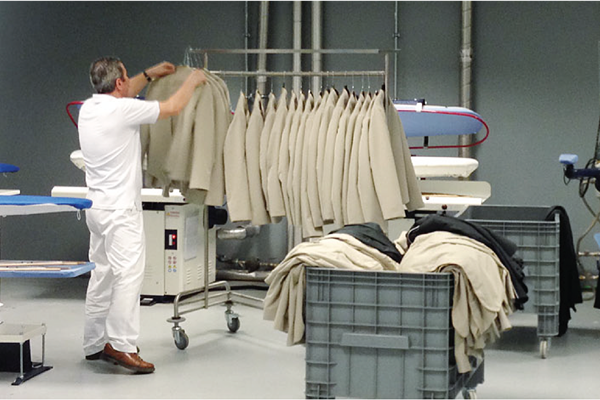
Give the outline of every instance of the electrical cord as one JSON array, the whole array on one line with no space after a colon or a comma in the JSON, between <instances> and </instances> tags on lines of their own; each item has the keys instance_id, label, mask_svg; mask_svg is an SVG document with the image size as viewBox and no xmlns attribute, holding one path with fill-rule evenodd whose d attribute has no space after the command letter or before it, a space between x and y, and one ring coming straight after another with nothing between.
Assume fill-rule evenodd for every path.
<instances>
[{"instance_id":1,"label":"electrical cord","mask_svg":"<svg viewBox=\"0 0 600 400\"><path fill-rule=\"evenodd\" d=\"M583 198L587 192L589 188L591 178L587 177L584 177L580 179L579 190L579 195L582 199ZM585 166L585 169L588 169L592 167L595 163L595 159L589 159Z\"/></svg>"},{"instance_id":2,"label":"electrical cord","mask_svg":"<svg viewBox=\"0 0 600 400\"><path fill-rule=\"evenodd\" d=\"M600 221L600 210L596 214L585 197L589 188L590 182L591 179L586 177L580 180L579 189L579 195L587 210L589 211L593 218L592 222L590 225L578 239L576 243L576 260L578 268L580 274L585 274L585 269L582 263L579 255L582 241L591 231L596 224ZM586 164L585 168L587 169L592 167L596 161L595 159L590 159Z\"/></svg>"},{"instance_id":3,"label":"electrical cord","mask_svg":"<svg viewBox=\"0 0 600 400\"><path fill-rule=\"evenodd\" d=\"M578 266L583 270L583 266L580 261L579 255L581 244L581 243L585 237L589 234L592 229L600 220L600 210L598 213L594 214L591 208L587 202L585 198L582 198L583 202L594 217L593 221L583 234L581 235L577 241L576 248L577 260Z\"/></svg>"}]
</instances>

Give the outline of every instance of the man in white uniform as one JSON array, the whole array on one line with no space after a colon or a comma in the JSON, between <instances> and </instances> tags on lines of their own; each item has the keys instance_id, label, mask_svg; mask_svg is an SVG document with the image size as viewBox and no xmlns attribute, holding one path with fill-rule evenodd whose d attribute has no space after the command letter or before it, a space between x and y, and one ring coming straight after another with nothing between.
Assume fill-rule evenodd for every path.
<instances>
[{"instance_id":1,"label":"man in white uniform","mask_svg":"<svg viewBox=\"0 0 600 400\"><path fill-rule=\"evenodd\" d=\"M93 201L92 208L86 211L86 222L90 232L89 259L97 265L91 275L86 296L84 338L84 352L87 360L104 359L139 373L150 373L154 371L154 365L139 358L136 344L139 334L140 295L145 267L145 242L142 216L141 197L142 181L140 124L153 124L159 119L179 114L190 99L196 87L207 80L201 70L194 70L174 95L164 102L139 100L133 98L153 79L173 73L176 69L172 63L162 62L129 79L124 65L118 58L104 57L93 62L90 69L90 79L96 93L84 102L80 110L78 123L80 144L86 168L86 183L89 189L87 198Z\"/></svg>"}]
</instances>

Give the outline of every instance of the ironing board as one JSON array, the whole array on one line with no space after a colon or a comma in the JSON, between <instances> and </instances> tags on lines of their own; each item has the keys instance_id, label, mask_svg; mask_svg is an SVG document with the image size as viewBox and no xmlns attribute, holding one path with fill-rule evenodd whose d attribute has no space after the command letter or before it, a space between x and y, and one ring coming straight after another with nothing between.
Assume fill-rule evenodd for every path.
<instances>
[{"instance_id":1,"label":"ironing board","mask_svg":"<svg viewBox=\"0 0 600 400\"><path fill-rule=\"evenodd\" d=\"M92 201L87 199L64 197L38 196L23 195L16 195L12 196L0 196L0 216L19 215L25 215L84 210L91 207Z\"/></svg>"},{"instance_id":2,"label":"ironing board","mask_svg":"<svg viewBox=\"0 0 600 400\"><path fill-rule=\"evenodd\" d=\"M0 261L0 278L70 278L79 276L90 271L95 268L95 264L90 262L72 262L50 261Z\"/></svg>"},{"instance_id":3,"label":"ironing board","mask_svg":"<svg viewBox=\"0 0 600 400\"><path fill-rule=\"evenodd\" d=\"M19 171L19 167L15 166L10 164L0 163L0 173L12 173L17 172Z\"/></svg>"},{"instance_id":4,"label":"ironing board","mask_svg":"<svg viewBox=\"0 0 600 400\"><path fill-rule=\"evenodd\" d=\"M44 365L45 359L45 338L46 328L45 324L28 325L24 324L12 324L4 323L0 318L0 343L20 345L19 356L20 369L18 377L11 385L18 385L52 368L52 366ZM90 208L92 204L90 200L78 198L21 195L0 196L0 216L38 214L71 211L79 212L84 209ZM37 261L0 261L0 278L68 278L78 276L90 271L95 267L95 263L85 262ZM24 350L24 344L36 336L42 336L42 363L31 363L31 370L25 371Z\"/></svg>"},{"instance_id":5,"label":"ironing board","mask_svg":"<svg viewBox=\"0 0 600 400\"><path fill-rule=\"evenodd\" d=\"M429 105L424 105L418 102L404 102L401 101L393 103L398 112L407 137L474 134L479 132L483 128L485 124L481 116L477 113L469 109L462 107L453 107Z\"/></svg>"},{"instance_id":6,"label":"ironing board","mask_svg":"<svg viewBox=\"0 0 600 400\"><path fill-rule=\"evenodd\" d=\"M454 157L439 157L417 156L412 156L411 159L417 177L420 178L443 177L449 177L456 178L460 177L465 178L469 176L477 169L479 164L477 160L472 158Z\"/></svg>"},{"instance_id":7,"label":"ironing board","mask_svg":"<svg viewBox=\"0 0 600 400\"><path fill-rule=\"evenodd\" d=\"M395 101L394 106L398 112L407 137L423 137L424 141L423 146L410 146L410 149L423 149L460 148L471 147L476 146L484 142L489 136L489 127L478 113L463 107L452 107L429 105L424 104L424 100L417 101ZM429 136L456 135L472 135L477 133L483 128L485 128L485 134L483 138L475 142L467 144L449 145L429 145Z\"/></svg>"}]
</instances>

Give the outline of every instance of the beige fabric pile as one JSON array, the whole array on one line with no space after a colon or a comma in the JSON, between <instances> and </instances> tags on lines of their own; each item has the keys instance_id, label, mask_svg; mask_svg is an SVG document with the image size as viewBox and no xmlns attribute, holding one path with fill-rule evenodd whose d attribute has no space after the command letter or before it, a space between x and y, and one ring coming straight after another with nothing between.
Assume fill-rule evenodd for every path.
<instances>
[{"instance_id":1,"label":"beige fabric pile","mask_svg":"<svg viewBox=\"0 0 600 400\"><path fill-rule=\"evenodd\" d=\"M399 268L399 264L373 247L367 246L349 234L331 234L312 242L301 243L291 250L286 257L269 275L265 280L269 285L268 293L264 301L264 318L274 321L274 328L288 333L287 342L289 346L302 342L304 335L304 322L302 313L304 304L305 274L304 267L309 266L355 270L364 270L379 271L384 270L395 271Z\"/></svg>"},{"instance_id":2,"label":"beige fabric pile","mask_svg":"<svg viewBox=\"0 0 600 400\"><path fill-rule=\"evenodd\" d=\"M455 332L455 347L456 361L460 373L471 371L468 356L482 358L485 345L494 342L501 332L512 328L507 316L513 312L513 301L516 296L508 271L493 251L479 242L464 236L441 231L417 236L404 255L398 271L403 272L451 272L454 276L455 285L452 314L452 321ZM401 248L406 249L406 235L403 234L396 242Z\"/></svg>"},{"instance_id":3,"label":"beige fabric pile","mask_svg":"<svg viewBox=\"0 0 600 400\"><path fill-rule=\"evenodd\" d=\"M482 357L485 345L494 341L501 333L511 327L507 317L511 314L515 292L508 272L494 252L481 243L467 237L447 232L435 232L418 236L414 242L407 248L405 232L394 243L403 256L402 262L398 263L374 248L367 246L349 234L331 234L311 243L303 243L295 247L267 278L266 282L270 285L264 304L264 319L274 321L274 328L288 333L288 346L302 342L304 334L304 323L302 314L305 288L304 266L358 270L383 270L422 273L449 272L454 274L455 282L452 315L452 321L455 332L455 356L459 372L464 373L471 370L468 356Z\"/></svg>"}]
</instances>

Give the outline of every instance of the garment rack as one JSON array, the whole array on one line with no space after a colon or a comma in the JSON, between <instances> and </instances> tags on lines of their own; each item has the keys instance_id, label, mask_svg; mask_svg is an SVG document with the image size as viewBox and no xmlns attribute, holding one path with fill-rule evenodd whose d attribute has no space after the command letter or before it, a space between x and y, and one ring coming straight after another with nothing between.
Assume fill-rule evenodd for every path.
<instances>
[{"instance_id":1,"label":"garment rack","mask_svg":"<svg viewBox=\"0 0 600 400\"><path fill-rule=\"evenodd\" d=\"M177 294L174 300L174 315L166 321L173 324L172 333L176 347L182 350L188 346L189 338L183 328L179 324L185 321L183 314L207 308L213 305L224 304L227 308L225 312L228 327L231 332L236 332L239 328L240 324L238 315L231 310L234 301L257 308L262 308L263 300L258 298L234 292L227 281L208 282L209 273L208 230L208 208L205 204L203 208L204 252L204 268L205 284L202 288L185 291ZM384 70L356 71L256 71L211 70L211 73L225 77L290 77L357 76L382 76L384 80L384 87L389 88L389 55L400 51L397 50L362 49L194 49L190 47L185 51L184 64L191 67L200 67L197 56L202 55L202 68L208 68L209 54L275 54L279 55L293 54L372 55L384 56ZM210 293L210 289L223 288L225 289L216 293ZM184 306L189 306L184 310L179 309ZM202 304L195 306L191 306L198 302ZM202 299L197 299L198 295L202 295Z\"/></svg>"}]
</instances>

